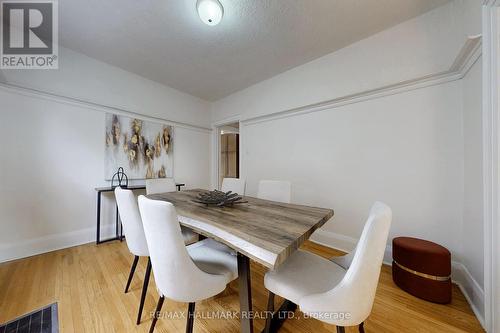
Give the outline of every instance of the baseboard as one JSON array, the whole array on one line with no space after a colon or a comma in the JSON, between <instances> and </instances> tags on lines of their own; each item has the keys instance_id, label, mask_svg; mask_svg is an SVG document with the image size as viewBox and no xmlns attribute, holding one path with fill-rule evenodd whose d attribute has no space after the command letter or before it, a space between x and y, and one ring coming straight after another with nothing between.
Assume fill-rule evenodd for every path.
<instances>
[{"instance_id":1,"label":"baseboard","mask_svg":"<svg viewBox=\"0 0 500 333\"><path fill-rule=\"evenodd\" d=\"M38 238L26 240L14 243L2 244L0 246L0 263L32 256L53 251L88 243L95 241L96 233L96 228L88 228L75 231L46 236ZM108 237L115 234L115 224L109 224L101 226L101 237Z\"/></svg>"},{"instance_id":2,"label":"baseboard","mask_svg":"<svg viewBox=\"0 0 500 333\"><path fill-rule=\"evenodd\" d=\"M458 285L479 321L484 329L484 291L473 277L465 266L461 262L452 261L452 281ZM311 241L319 244L346 252L352 251L355 247L359 239L357 239L322 229L318 229L310 238ZM388 245L386 248L384 256L384 264L392 265L392 247Z\"/></svg>"},{"instance_id":3,"label":"baseboard","mask_svg":"<svg viewBox=\"0 0 500 333\"><path fill-rule=\"evenodd\" d=\"M467 300L473 311L483 327L485 327L484 312L484 292L478 283L473 277L466 267L462 263L458 262L452 262L452 279L455 284L457 284Z\"/></svg>"}]
</instances>

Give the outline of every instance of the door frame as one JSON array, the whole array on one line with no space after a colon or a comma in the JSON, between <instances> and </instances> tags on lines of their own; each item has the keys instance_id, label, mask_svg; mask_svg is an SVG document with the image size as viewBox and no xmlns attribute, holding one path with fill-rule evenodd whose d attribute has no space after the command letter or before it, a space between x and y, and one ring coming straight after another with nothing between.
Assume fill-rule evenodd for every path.
<instances>
[{"instance_id":1,"label":"door frame","mask_svg":"<svg viewBox=\"0 0 500 333\"><path fill-rule=\"evenodd\" d=\"M242 134L242 121L240 116L236 114L236 116L228 118L212 123L212 161L211 187L215 189L219 189L219 176L220 154L220 145L219 136L220 128L226 125L237 123L239 124L239 157L239 168L238 172L241 179L242 177L242 163L243 165L242 156L243 145Z\"/></svg>"},{"instance_id":2,"label":"door frame","mask_svg":"<svg viewBox=\"0 0 500 333\"><path fill-rule=\"evenodd\" d=\"M500 0L484 0L482 11L482 26L483 40L482 45L483 67L483 178L484 212L484 288L485 302L484 306L485 326L487 332L500 333L500 254L498 250L500 246L500 122L499 92L498 94L500 75L500 41L499 11Z\"/></svg>"}]
</instances>

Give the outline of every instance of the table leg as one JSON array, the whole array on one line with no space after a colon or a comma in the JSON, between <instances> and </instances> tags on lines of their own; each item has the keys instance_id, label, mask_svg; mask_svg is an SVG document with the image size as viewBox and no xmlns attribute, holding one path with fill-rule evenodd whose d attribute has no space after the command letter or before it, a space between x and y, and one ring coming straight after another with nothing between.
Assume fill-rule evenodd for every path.
<instances>
[{"instance_id":1,"label":"table leg","mask_svg":"<svg viewBox=\"0 0 500 333\"><path fill-rule=\"evenodd\" d=\"M120 217L119 212L117 212L118 216L119 228L120 232L119 233L119 238L120 242L122 242L124 237L123 234L123 225L121 219L121 215Z\"/></svg>"},{"instance_id":2,"label":"table leg","mask_svg":"<svg viewBox=\"0 0 500 333\"><path fill-rule=\"evenodd\" d=\"M116 203L115 216L115 231L116 239L119 239L120 235L119 234L119 213L117 204Z\"/></svg>"},{"instance_id":3,"label":"table leg","mask_svg":"<svg viewBox=\"0 0 500 333\"><path fill-rule=\"evenodd\" d=\"M116 203L115 214L115 236L110 238L105 239L101 239L101 234L100 236L101 228L101 213L102 191L97 191L97 221L96 244L98 245L107 242L118 240L122 241L125 238L123 234L123 225L122 225L119 213L118 205ZM103 192L109 192L108 190Z\"/></svg>"},{"instance_id":4,"label":"table leg","mask_svg":"<svg viewBox=\"0 0 500 333\"><path fill-rule=\"evenodd\" d=\"M123 226L121 222L120 223L120 242L122 242L124 238L123 233Z\"/></svg>"},{"instance_id":5,"label":"table leg","mask_svg":"<svg viewBox=\"0 0 500 333\"><path fill-rule=\"evenodd\" d=\"M240 311L241 321L241 333L253 333L253 329L251 288L250 266L250 262L249 258L242 254L238 253L237 257L239 280Z\"/></svg>"},{"instance_id":6,"label":"table leg","mask_svg":"<svg viewBox=\"0 0 500 333\"><path fill-rule=\"evenodd\" d=\"M263 333L277 333L286 320L289 316L293 315L293 314L297 308L296 304L288 300L284 300L284 301L278 310L272 314L272 319L269 321L266 320L266 326L262 332ZM274 301L274 297L273 298Z\"/></svg>"},{"instance_id":7,"label":"table leg","mask_svg":"<svg viewBox=\"0 0 500 333\"><path fill-rule=\"evenodd\" d=\"M101 192L97 192L97 223L96 240L96 244L99 244L100 242L100 226L101 208Z\"/></svg>"}]
</instances>

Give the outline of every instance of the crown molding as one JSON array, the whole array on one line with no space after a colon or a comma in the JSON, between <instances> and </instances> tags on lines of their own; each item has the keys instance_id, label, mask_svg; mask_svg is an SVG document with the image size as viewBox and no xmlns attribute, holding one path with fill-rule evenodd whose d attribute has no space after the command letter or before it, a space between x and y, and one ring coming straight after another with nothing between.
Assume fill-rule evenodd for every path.
<instances>
[{"instance_id":1,"label":"crown molding","mask_svg":"<svg viewBox=\"0 0 500 333\"><path fill-rule=\"evenodd\" d=\"M85 100L44 91L4 82L0 82L0 90L6 91L30 97L38 98L64 104L90 109L96 111L107 113L111 113L143 120L160 123L182 128L205 132L212 132L211 128L199 126L187 123L174 121L159 117L148 116L140 113L113 106L109 106Z\"/></svg>"},{"instance_id":2,"label":"crown molding","mask_svg":"<svg viewBox=\"0 0 500 333\"><path fill-rule=\"evenodd\" d=\"M392 95L458 80L462 79L481 55L481 35L470 36L466 41L450 67L445 71L408 80L389 85L344 96L322 102L277 112L271 114L243 119L239 116L233 118L241 121L243 125L248 125L303 114L324 110ZM114 106L105 105L85 100L8 83L0 82L0 89L31 97L40 98L70 105L88 108L97 111L108 113L113 113L145 120L149 121L165 123L173 126L207 132L211 132L216 123L211 128L180 122L172 121L164 118L147 116L137 112L128 110ZM500 3L500 0L494 1Z\"/></svg>"},{"instance_id":3,"label":"crown molding","mask_svg":"<svg viewBox=\"0 0 500 333\"><path fill-rule=\"evenodd\" d=\"M476 35L474 36L469 36L462 47L448 71L450 73L460 73L462 78L467 74L470 69L479 58L481 56L482 48L482 35Z\"/></svg>"},{"instance_id":4,"label":"crown molding","mask_svg":"<svg viewBox=\"0 0 500 333\"><path fill-rule=\"evenodd\" d=\"M374 99L441 84L459 80L465 77L476 61L480 58L482 49L481 45L482 35L477 35L468 37L453 62L447 70L433 74L419 77L412 79L403 81L393 84L340 97L322 102L277 112L271 114L247 118L240 121L245 125L249 125L294 116L330 109Z\"/></svg>"},{"instance_id":5,"label":"crown molding","mask_svg":"<svg viewBox=\"0 0 500 333\"><path fill-rule=\"evenodd\" d=\"M483 0L483 5L486 6L491 7L500 6L500 0Z\"/></svg>"}]
</instances>

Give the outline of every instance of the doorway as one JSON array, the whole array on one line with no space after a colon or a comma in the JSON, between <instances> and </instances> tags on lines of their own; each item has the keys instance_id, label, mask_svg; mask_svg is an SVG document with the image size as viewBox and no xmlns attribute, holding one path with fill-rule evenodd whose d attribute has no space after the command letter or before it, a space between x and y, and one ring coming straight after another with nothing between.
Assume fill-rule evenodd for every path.
<instances>
[{"instance_id":1,"label":"doorway","mask_svg":"<svg viewBox=\"0 0 500 333\"><path fill-rule=\"evenodd\" d=\"M218 187L220 188L223 178L239 178L239 169L240 165L239 156L239 122L228 124L218 127L218 143L219 149L218 158L219 162L218 169Z\"/></svg>"}]
</instances>

